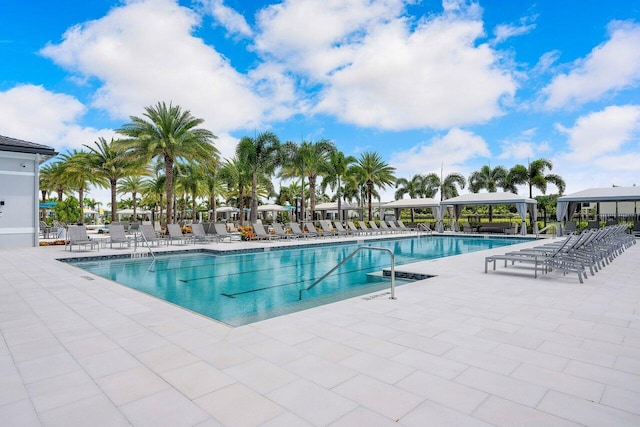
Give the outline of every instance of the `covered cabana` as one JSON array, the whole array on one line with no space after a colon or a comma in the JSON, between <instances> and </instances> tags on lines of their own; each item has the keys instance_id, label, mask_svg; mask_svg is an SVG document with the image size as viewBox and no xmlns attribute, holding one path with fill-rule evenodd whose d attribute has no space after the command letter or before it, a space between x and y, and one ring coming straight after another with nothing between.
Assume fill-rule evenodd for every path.
<instances>
[{"instance_id":1,"label":"covered cabana","mask_svg":"<svg viewBox=\"0 0 640 427\"><path fill-rule=\"evenodd\" d=\"M622 202L633 202L637 204L640 199L640 187L607 187L605 188L591 188L575 193L559 197L557 201L556 217L558 222L558 235L562 235L562 225L563 221L570 220L576 212L578 203ZM637 209L635 213L637 216Z\"/></svg>"},{"instance_id":2,"label":"covered cabana","mask_svg":"<svg viewBox=\"0 0 640 427\"><path fill-rule=\"evenodd\" d=\"M327 218L327 214L330 212L338 212L338 202L327 202L315 205L315 212L321 212L321 218L323 219ZM342 214L340 217L344 219L349 217L348 214L349 211L357 211L360 218L361 216L360 214L363 208L356 206L343 202L341 205Z\"/></svg>"},{"instance_id":3,"label":"covered cabana","mask_svg":"<svg viewBox=\"0 0 640 427\"><path fill-rule=\"evenodd\" d=\"M537 235L537 200L508 192L495 192L491 193L470 193L442 201L442 204L446 206L453 206L456 220L460 217L463 207L470 205L515 205L522 223L520 231L522 235L526 235L526 218L527 210L530 211L533 222L533 232Z\"/></svg>"},{"instance_id":4,"label":"covered cabana","mask_svg":"<svg viewBox=\"0 0 640 427\"><path fill-rule=\"evenodd\" d=\"M118 209L116 212L116 216L118 217L118 221L121 221L123 216L126 217L132 217L134 213L132 209ZM143 216L145 219L145 221L151 221L151 217L152 213L150 210L142 210L138 209L137 211L136 209L136 216ZM137 220L134 218L132 218L132 222L133 221Z\"/></svg>"},{"instance_id":5,"label":"covered cabana","mask_svg":"<svg viewBox=\"0 0 640 427\"><path fill-rule=\"evenodd\" d=\"M281 205L273 204L264 204L266 205L262 205L258 206L257 211L265 216L267 213L271 213L271 220L275 220L278 212L290 212L289 208Z\"/></svg>"},{"instance_id":6,"label":"covered cabana","mask_svg":"<svg viewBox=\"0 0 640 427\"><path fill-rule=\"evenodd\" d=\"M396 218L400 218L399 211L402 209L431 209L433 215L437 222L438 231L442 232L442 219L443 217L440 202L432 198L415 198L411 199L401 199L381 205L381 210L389 209L393 209Z\"/></svg>"}]
</instances>

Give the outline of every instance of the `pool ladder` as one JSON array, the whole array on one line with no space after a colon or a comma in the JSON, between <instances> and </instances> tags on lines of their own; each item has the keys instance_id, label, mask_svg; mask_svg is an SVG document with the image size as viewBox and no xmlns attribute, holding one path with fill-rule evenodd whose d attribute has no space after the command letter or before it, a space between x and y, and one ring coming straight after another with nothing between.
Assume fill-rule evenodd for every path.
<instances>
[{"instance_id":1,"label":"pool ladder","mask_svg":"<svg viewBox=\"0 0 640 427\"><path fill-rule=\"evenodd\" d=\"M391 262L391 288L390 286L391 295L389 299L396 299L395 294L395 256L392 250L387 248L375 247L368 246L364 246L357 249L341 261L335 266L330 270L318 279L316 280L308 287L299 291L299 301L302 300L302 294L304 291L308 291L313 288L359 252L364 250L388 252L390 256Z\"/></svg>"},{"instance_id":2,"label":"pool ladder","mask_svg":"<svg viewBox=\"0 0 640 427\"><path fill-rule=\"evenodd\" d=\"M139 235L142 236L142 240L147 248L149 252L149 253L153 258L154 262L156 258L148 242L144 233L140 232ZM134 241L134 253L136 249L137 251L137 235Z\"/></svg>"}]
</instances>

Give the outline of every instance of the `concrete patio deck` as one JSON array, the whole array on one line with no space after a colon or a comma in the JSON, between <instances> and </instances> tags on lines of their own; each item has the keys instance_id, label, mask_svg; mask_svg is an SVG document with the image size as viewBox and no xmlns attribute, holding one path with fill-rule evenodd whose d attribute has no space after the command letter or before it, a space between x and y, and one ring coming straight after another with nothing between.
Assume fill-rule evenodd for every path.
<instances>
[{"instance_id":1,"label":"concrete patio deck","mask_svg":"<svg viewBox=\"0 0 640 427\"><path fill-rule=\"evenodd\" d=\"M532 273L505 274L504 269L484 275L484 256L505 252L504 248L415 264L401 269L433 274L437 277L398 287L396 300L389 300L384 292L351 299L236 328L228 326L55 260L70 254L59 247L0 250L0 426L254 426L317 426L540 425L639 426L640 418L640 245L633 246L581 286L574 275L549 274L534 280ZM208 248L265 247L275 243L242 243L201 245ZM102 249L100 255L127 251Z\"/></svg>"}]
</instances>

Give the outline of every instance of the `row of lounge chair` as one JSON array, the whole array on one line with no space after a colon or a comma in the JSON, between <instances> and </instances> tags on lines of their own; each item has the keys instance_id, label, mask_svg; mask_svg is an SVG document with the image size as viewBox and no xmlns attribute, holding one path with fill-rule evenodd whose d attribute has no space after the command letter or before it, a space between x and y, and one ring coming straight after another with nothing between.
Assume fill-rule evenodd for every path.
<instances>
[{"instance_id":1,"label":"row of lounge chair","mask_svg":"<svg viewBox=\"0 0 640 427\"><path fill-rule=\"evenodd\" d=\"M504 261L505 268L509 265L514 266L524 264L533 265L534 277L538 277L539 272L546 273L552 271L559 271L564 274L571 273L577 274L580 283L583 283L583 278L587 278L587 271L593 275L612 261L627 248L636 243L635 237L627 232L627 226L622 224L608 226L597 229L588 229L579 234L571 235L560 241L546 244L532 248L509 252L501 255L493 255L485 258L485 273L488 273L488 264L493 263L493 270L496 270L496 261Z\"/></svg>"},{"instance_id":2,"label":"row of lounge chair","mask_svg":"<svg viewBox=\"0 0 640 427\"><path fill-rule=\"evenodd\" d=\"M141 245L150 246L156 246L174 244L204 243L240 240L240 233L228 231L226 224L209 222L210 223L191 223L191 234L184 234L179 224L167 224L167 235L156 232L153 226L149 224L139 224L135 233L126 229L125 224L111 223L109 230L109 235L104 237L103 242L113 248L116 243L120 248L129 247L137 240ZM267 232L261 223L253 223L253 235L247 239L252 240L268 240L306 238L372 235L412 232L417 230L407 227L402 221L392 222L381 221L379 228L374 221L370 221L368 227L364 221L359 221L359 228L352 221L348 221L346 229L341 222L332 222L328 220L321 220L319 230L310 222L303 223L303 229L295 222L289 223L285 228L282 224L276 223L272 224L272 232ZM99 247L99 239L91 239L87 234L86 227L79 225L69 225L67 233L67 245L72 251L74 246L94 249Z\"/></svg>"}]
</instances>

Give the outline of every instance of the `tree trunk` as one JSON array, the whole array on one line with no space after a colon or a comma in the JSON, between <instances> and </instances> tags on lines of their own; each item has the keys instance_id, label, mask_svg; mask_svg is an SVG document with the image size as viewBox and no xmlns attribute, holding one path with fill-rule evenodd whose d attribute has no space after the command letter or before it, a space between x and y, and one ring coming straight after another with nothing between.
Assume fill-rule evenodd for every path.
<instances>
[{"instance_id":1,"label":"tree trunk","mask_svg":"<svg viewBox=\"0 0 640 427\"><path fill-rule=\"evenodd\" d=\"M164 157L165 164L166 186L167 207L166 211L167 217L167 224L174 223L173 218L173 212L172 208L173 200L173 166L174 160L169 155Z\"/></svg>"},{"instance_id":2,"label":"tree trunk","mask_svg":"<svg viewBox=\"0 0 640 427\"><path fill-rule=\"evenodd\" d=\"M315 221L315 193L316 181L316 177L315 175L311 175L307 178L309 178L310 190L310 207L311 221Z\"/></svg>"},{"instance_id":3,"label":"tree trunk","mask_svg":"<svg viewBox=\"0 0 640 427\"><path fill-rule=\"evenodd\" d=\"M197 213L196 197L195 194L193 194L192 199L192 222L194 223L198 222L196 217Z\"/></svg>"},{"instance_id":4,"label":"tree trunk","mask_svg":"<svg viewBox=\"0 0 640 427\"><path fill-rule=\"evenodd\" d=\"M238 204L239 212L240 224L244 226L244 196L243 192L242 185L239 185L238 196Z\"/></svg>"},{"instance_id":5,"label":"tree trunk","mask_svg":"<svg viewBox=\"0 0 640 427\"><path fill-rule=\"evenodd\" d=\"M371 181L367 181L367 189L368 209L368 217L369 221L373 221L372 208L372 194L373 184Z\"/></svg>"},{"instance_id":6,"label":"tree trunk","mask_svg":"<svg viewBox=\"0 0 640 427\"><path fill-rule=\"evenodd\" d=\"M111 221L114 222L116 221L116 210L117 202L116 198L117 188L117 181L116 179L112 179L110 180L111 200L111 207L112 205L111 214Z\"/></svg>"},{"instance_id":7,"label":"tree trunk","mask_svg":"<svg viewBox=\"0 0 640 427\"><path fill-rule=\"evenodd\" d=\"M303 175L301 182L301 196L300 217L300 221L303 222L305 218L305 203L304 184L304 177Z\"/></svg>"},{"instance_id":8,"label":"tree trunk","mask_svg":"<svg viewBox=\"0 0 640 427\"><path fill-rule=\"evenodd\" d=\"M83 199L84 193L84 188L80 187L78 191L78 196L80 211L81 212L80 217L80 222L79 220L80 225L84 225L84 203Z\"/></svg>"},{"instance_id":9,"label":"tree trunk","mask_svg":"<svg viewBox=\"0 0 640 427\"><path fill-rule=\"evenodd\" d=\"M257 173L252 174L252 189L251 200L250 221L252 224L257 222L257 209L258 205L257 194Z\"/></svg>"},{"instance_id":10,"label":"tree trunk","mask_svg":"<svg viewBox=\"0 0 640 427\"><path fill-rule=\"evenodd\" d=\"M136 221L137 219L137 192L132 192L133 211L133 220Z\"/></svg>"},{"instance_id":11,"label":"tree trunk","mask_svg":"<svg viewBox=\"0 0 640 427\"><path fill-rule=\"evenodd\" d=\"M342 197L341 196L341 184L339 176L337 182L338 183L337 188L338 216L338 221L342 222L343 218L342 217L342 205L341 201Z\"/></svg>"}]
</instances>

